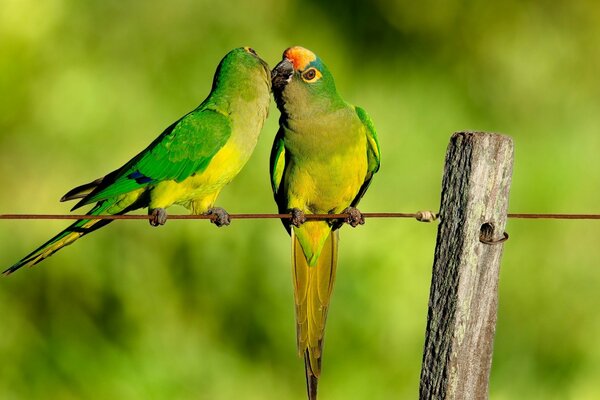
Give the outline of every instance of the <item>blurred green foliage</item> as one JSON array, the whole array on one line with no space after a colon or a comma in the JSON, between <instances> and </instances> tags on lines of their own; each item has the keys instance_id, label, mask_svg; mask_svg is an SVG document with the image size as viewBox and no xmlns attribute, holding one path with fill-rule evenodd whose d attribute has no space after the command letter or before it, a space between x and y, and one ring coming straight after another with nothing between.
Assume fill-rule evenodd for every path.
<instances>
[{"instance_id":1,"label":"blurred green foliage","mask_svg":"<svg viewBox=\"0 0 600 400\"><path fill-rule=\"evenodd\" d=\"M590 0L543 2L519 1L349 1L148 1L0 0L0 213L65 213L70 206L57 201L69 188L107 173L133 156L179 116L196 106L207 94L217 62L231 48L250 44L273 66L287 46L302 45L315 51L327 62L345 99L368 110L377 126L382 149L382 167L360 207L365 211L411 211L437 208L445 148L451 132L464 129L498 131L512 135L517 146L510 206L511 212L599 212L600 161L599 4ZM218 229L203 221L171 221L164 228L152 229L144 222L117 222L64 250L32 270L25 270L0 281L0 399L304 399L303 363L296 358L288 238L278 221L235 221L230 228ZM512 220L502 266L499 315L491 384L491 399L596 399L600 397L600 314L599 226L598 222ZM339 272L328 324L321 392L323 399L362 399L417 398L436 227L407 220L372 220L358 230L343 228ZM268 181L268 156L279 113L273 105L256 152L241 175L224 192L217 203L232 212L275 212ZM0 252L5 268L67 224L59 221L5 221L0 223Z\"/></svg>"}]
</instances>

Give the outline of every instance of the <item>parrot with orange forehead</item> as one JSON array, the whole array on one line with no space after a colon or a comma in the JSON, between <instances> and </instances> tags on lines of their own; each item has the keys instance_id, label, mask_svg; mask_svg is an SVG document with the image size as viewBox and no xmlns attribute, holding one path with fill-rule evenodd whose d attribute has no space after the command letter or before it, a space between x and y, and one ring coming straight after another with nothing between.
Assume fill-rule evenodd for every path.
<instances>
[{"instance_id":1,"label":"parrot with orange forehead","mask_svg":"<svg viewBox=\"0 0 600 400\"><path fill-rule=\"evenodd\" d=\"M123 214L136 209L148 207L151 226L163 225L167 219L166 208L176 203L189 209L194 214L210 214L216 226L229 225L229 216L225 210L213 206L221 190L238 174L250 157L254 149L267 114L270 101L271 76L269 67L251 47L239 47L227 53L218 65L208 97L196 108L172 124L146 148L121 167L103 177L73 189L63 196L62 201L80 199L73 209L90 204L96 205L87 213L91 215L110 214ZM24 266L35 265L76 240L108 224L112 220L80 219L52 238L6 270L3 274L10 274Z\"/></svg>"},{"instance_id":2,"label":"parrot with orange forehead","mask_svg":"<svg viewBox=\"0 0 600 400\"><path fill-rule=\"evenodd\" d=\"M274 96L281 114L278 131L271 151L270 168L272 189L280 213L291 213L293 218L281 220L291 237L298 352L304 358L308 396L310 400L317 399L317 385L320 374L325 324L336 272L338 248L338 230L345 222L354 227L365 222L357 206L380 165L380 149L373 123L365 111L344 101L337 92L332 74L320 58L311 51L301 47L291 47L284 51L282 61L272 70L272 83ZM306 221L306 214L339 214L349 214L345 220Z\"/></svg>"}]
</instances>

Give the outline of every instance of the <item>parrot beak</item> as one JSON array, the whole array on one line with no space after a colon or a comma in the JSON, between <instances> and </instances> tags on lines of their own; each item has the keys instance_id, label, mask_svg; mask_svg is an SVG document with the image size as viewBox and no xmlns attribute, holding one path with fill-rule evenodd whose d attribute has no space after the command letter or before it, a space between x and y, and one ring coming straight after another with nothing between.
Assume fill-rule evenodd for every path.
<instances>
[{"instance_id":1,"label":"parrot beak","mask_svg":"<svg viewBox=\"0 0 600 400\"><path fill-rule=\"evenodd\" d=\"M272 84L273 88L277 90L282 90L291 79L293 75L294 71L293 65L291 61L285 58L271 71L271 76Z\"/></svg>"}]
</instances>

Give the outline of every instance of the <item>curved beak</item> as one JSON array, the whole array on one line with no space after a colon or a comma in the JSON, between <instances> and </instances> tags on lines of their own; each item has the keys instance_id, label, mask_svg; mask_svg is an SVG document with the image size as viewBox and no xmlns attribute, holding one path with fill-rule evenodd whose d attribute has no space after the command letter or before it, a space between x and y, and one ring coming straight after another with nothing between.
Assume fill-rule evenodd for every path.
<instances>
[{"instance_id":1,"label":"curved beak","mask_svg":"<svg viewBox=\"0 0 600 400\"><path fill-rule=\"evenodd\" d=\"M293 75L294 71L293 65L291 61L286 58L284 58L280 63L276 65L274 69L271 72L271 77L273 89L282 90L285 86L291 79Z\"/></svg>"}]
</instances>

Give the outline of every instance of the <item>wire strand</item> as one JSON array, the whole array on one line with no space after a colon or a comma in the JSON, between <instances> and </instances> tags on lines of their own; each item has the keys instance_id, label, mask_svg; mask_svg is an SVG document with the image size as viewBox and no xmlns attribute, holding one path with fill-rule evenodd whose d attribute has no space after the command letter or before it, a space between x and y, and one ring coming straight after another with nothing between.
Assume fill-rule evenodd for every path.
<instances>
[{"instance_id":1,"label":"wire strand","mask_svg":"<svg viewBox=\"0 0 600 400\"><path fill-rule=\"evenodd\" d=\"M553 219L576 220L600 220L600 214L554 214L532 213L510 213L506 215L508 218L519 219Z\"/></svg>"},{"instance_id":2,"label":"wire strand","mask_svg":"<svg viewBox=\"0 0 600 400\"><path fill-rule=\"evenodd\" d=\"M69 220L88 219L123 220L147 220L153 216L147 215L100 215L48 214L0 214L0 219L11 220L27 219L44 220ZM292 215L288 214L252 213L239 213L237 214L229 214L230 219L291 219ZM418 213L361 213L366 218L415 218ZM200 220L204 219L211 220L213 216L204 214L198 215L180 215L176 214L167 216L169 220ZM313 220L339 219L348 217L348 214L305 214L306 219Z\"/></svg>"},{"instance_id":3,"label":"wire strand","mask_svg":"<svg viewBox=\"0 0 600 400\"><path fill-rule=\"evenodd\" d=\"M77 220L82 219L105 220L147 220L152 217L149 215L86 215L64 214L0 214L0 220ZM508 213L507 217L513 219L552 219L575 220L600 220L600 214L565 214L543 213ZM428 211L421 211L416 213L382 212L365 213L361 214L366 218L415 218L425 222L429 222L437 218L439 214ZM291 219L292 214L250 213L240 213L236 214L229 214L230 219ZM321 220L340 219L347 218L349 214L304 214L308 220ZM179 215L176 214L167 216L169 220L209 220L215 218L210 215ZM420 219L424 215L429 215L433 218L428 218Z\"/></svg>"}]
</instances>

